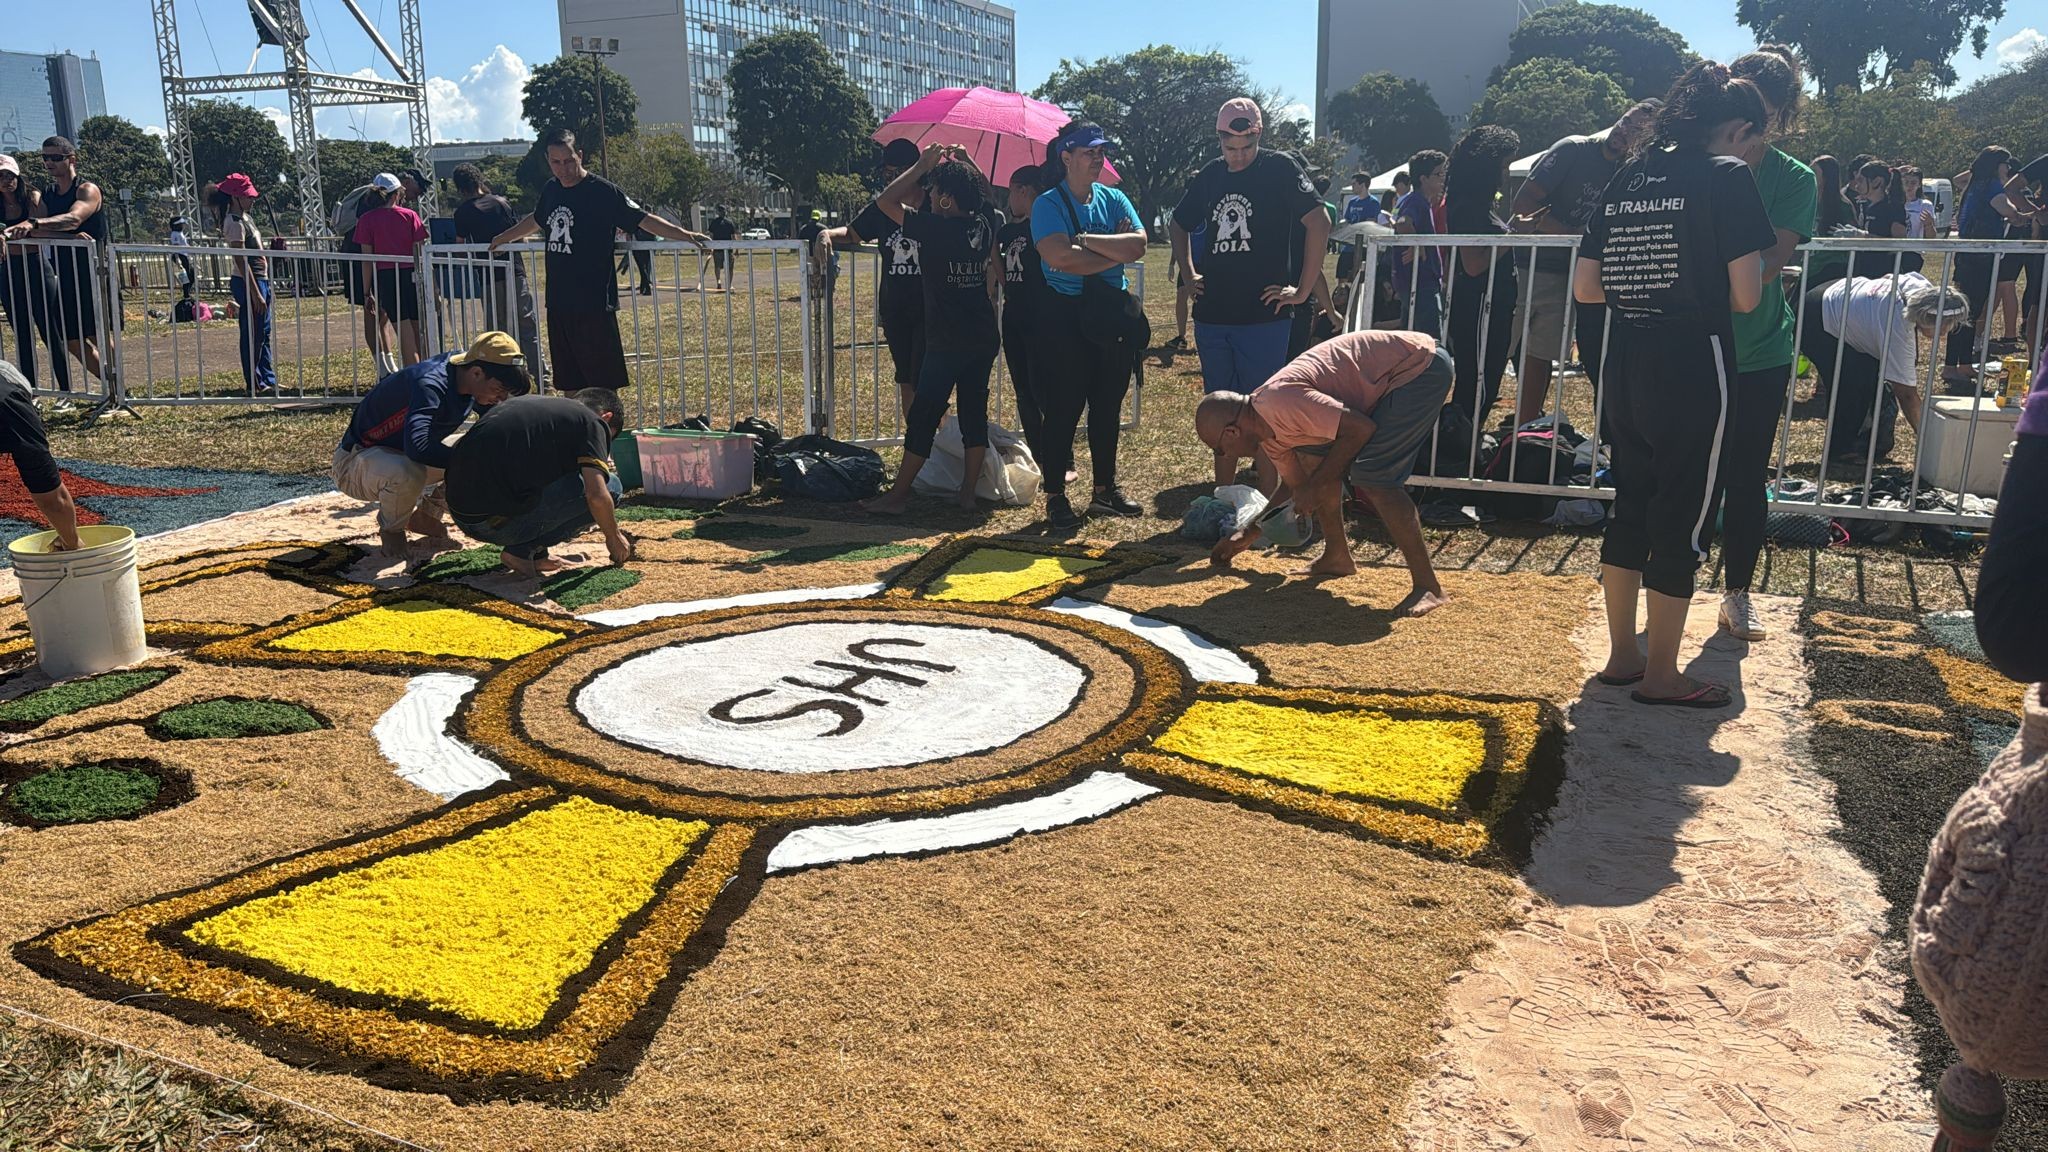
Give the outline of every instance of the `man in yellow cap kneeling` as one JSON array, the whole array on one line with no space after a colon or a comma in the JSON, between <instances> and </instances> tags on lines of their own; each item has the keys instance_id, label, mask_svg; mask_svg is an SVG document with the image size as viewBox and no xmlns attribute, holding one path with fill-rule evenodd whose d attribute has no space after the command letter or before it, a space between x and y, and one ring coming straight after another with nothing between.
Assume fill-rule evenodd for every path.
<instances>
[{"instance_id":1,"label":"man in yellow cap kneeling","mask_svg":"<svg viewBox=\"0 0 2048 1152\"><path fill-rule=\"evenodd\" d=\"M481 334L466 351L428 358L384 377L361 401L334 455L331 474L337 489L355 498L378 503L380 554L394 559L408 556L408 531L428 539L439 552L451 545L440 486L452 450L446 441L471 414L531 391L521 347L511 335L495 331Z\"/></svg>"}]
</instances>

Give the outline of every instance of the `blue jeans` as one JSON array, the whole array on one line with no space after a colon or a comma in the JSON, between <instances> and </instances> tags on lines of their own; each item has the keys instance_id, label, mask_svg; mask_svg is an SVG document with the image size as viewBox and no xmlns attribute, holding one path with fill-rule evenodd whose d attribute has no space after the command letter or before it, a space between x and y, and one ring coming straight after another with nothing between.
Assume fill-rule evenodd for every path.
<instances>
[{"instance_id":1,"label":"blue jeans","mask_svg":"<svg viewBox=\"0 0 2048 1152\"><path fill-rule=\"evenodd\" d=\"M1247 394L1265 383L1286 364L1292 320L1284 318L1268 322L1239 325L1211 324L1197 321L1194 326L1196 348L1202 371L1204 392L1226 391Z\"/></svg>"},{"instance_id":2,"label":"blue jeans","mask_svg":"<svg viewBox=\"0 0 2048 1152\"><path fill-rule=\"evenodd\" d=\"M455 514L454 520L466 535L481 541L501 545L505 552L524 560L535 560L545 557L548 549L578 536L595 523L585 499L581 468L552 482L543 489L539 499L533 507L515 516L473 518ZM615 502L622 496L623 488L616 475L609 475L605 483Z\"/></svg>"},{"instance_id":3,"label":"blue jeans","mask_svg":"<svg viewBox=\"0 0 2048 1152\"><path fill-rule=\"evenodd\" d=\"M1407 320L1406 329L1427 334L1440 341L1443 339L1442 322L1442 298L1440 289L1419 290L1414 294L1411 319L1410 299L1405 293L1405 284L1396 283L1404 291L1401 297L1402 317Z\"/></svg>"},{"instance_id":4,"label":"blue jeans","mask_svg":"<svg viewBox=\"0 0 2048 1152\"><path fill-rule=\"evenodd\" d=\"M271 284L267 279L258 281L258 294L266 306L260 316L251 310L247 281L239 276L230 278L230 290L237 307L239 333L238 345L245 382L252 393L276 391L277 383L272 360L272 321L269 306L273 298Z\"/></svg>"}]
</instances>

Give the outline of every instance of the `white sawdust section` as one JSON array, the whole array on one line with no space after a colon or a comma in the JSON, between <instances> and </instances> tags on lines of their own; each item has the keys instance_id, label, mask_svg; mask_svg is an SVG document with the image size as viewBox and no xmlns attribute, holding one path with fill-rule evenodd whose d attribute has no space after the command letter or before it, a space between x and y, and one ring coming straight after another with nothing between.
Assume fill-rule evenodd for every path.
<instances>
[{"instance_id":1,"label":"white sawdust section","mask_svg":"<svg viewBox=\"0 0 2048 1152\"><path fill-rule=\"evenodd\" d=\"M404 697L378 720L371 731L382 753L401 778L447 801L509 777L503 769L448 733L449 722L464 697L478 685L475 677L433 672L410 679Z\"/></svg>"},{"instance_id":2,"label":"white sawdust section","mask_svg":"<svg viewBox=\"0 0 2048 1152\"><path fill-rule=\"evenodd\" d=\"M1693 603L1685 652L1707 645L1691 674L1739 686L1736 712L1643 708L1625 690L1591 684L1572 712L1568 779L1525 878L1535 894L1525 923L1505 937L1450 989L1433 1073L1417 1086L1402 1133L1413 1152L1477 1152L1482 1149L1922 1152L1932 1133L1927 1101L1915 1087L1899 984L1880 959L1883 907L1875 881L1828 833L1837 826L1831 786L1811 768L1804 708L1808 692L1795 601L1759 598L1771 639L1748 647L1714 631L1715 602L1704 595ZM1589 679L1605 657L1605 625L1596 604L1577 636Z\"/></svg>"}]
</instances>

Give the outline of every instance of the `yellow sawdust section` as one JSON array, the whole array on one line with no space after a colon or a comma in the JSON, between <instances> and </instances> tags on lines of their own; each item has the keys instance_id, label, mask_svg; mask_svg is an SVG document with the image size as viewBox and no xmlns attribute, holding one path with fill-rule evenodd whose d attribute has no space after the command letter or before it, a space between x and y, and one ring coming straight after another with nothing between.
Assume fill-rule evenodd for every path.
<instances>
[{"instance_id":1,"label":"yellow sawdust section","mask_svg":"<svg viewBox=\"0 0 2048 1152\"><path fill-rule=\"evenodd\" d=\"M509 659L529 654L561 639L563 634L532 627L500 617L447 607L427 601L410 601L368 609L329 623L317 625L275 640L270 646L294 652L405 652L431 655Z\"/></svg>"},{"instance_id":2,"label":"yellow sawdust section","mask_svg":"<svg viewBox=\"0 0 2048 1152\"><path fill-rule=\"evenodd\" d=\"M933 583L924 598L933 600L995 603L1067 580L1104 565L1106 561L1081 557L1047 556L1005 549L988 548L976 550L951 567Z\"/></svg>"},{"instance_id":3,"label":"yellow sawdust section","mask_svg":"<svg viewBox=\"0 0 2048 1152\"><path fill-rule=\"evenodd\" d=\"M352 991L417 1001L480 1022L514 1030L539 1025L565 981L587 967L598 948L626 917L651 900L657 880L707 830L707 825L626 812L577 797L462 841L417 854L399 856L235 907L195 924L186 935L199 942L266 961Z\"/></svg>"},{"instance_id":4,"label":"yellow sawdust section","mask_svg":"<svg viewBox=\"0 0 2048 1152\"><path fill-rule=\"evenodd\" d=\"M1965 707L2018 715L2021 711L2027 686L2007 679L1992 668L1963 658L1941 648L1929 647L1925 654L1944 682L1953 701Z\"/></svg>"},{"instance_id":5,"label":"yellow sawdust section","mask_svg":"<svg viewBox=\"0 0 2048 1152\"><path fill-rule=\"evenodd\" d=\"M1469 778L1485 766L1485 731L1476 721L1397 719L1381 712L1312 710L1246 701L1197 701L1156 743L1157 748L1204 762L1281 780L1328 794L1367 796L1453 810Z\"/></svg>"}]
</instances>

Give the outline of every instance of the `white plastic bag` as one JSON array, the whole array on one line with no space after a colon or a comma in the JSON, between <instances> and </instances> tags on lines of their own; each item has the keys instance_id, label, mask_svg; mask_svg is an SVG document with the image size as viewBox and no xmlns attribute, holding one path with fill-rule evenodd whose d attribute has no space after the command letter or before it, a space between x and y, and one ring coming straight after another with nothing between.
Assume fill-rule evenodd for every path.
<instances>
[{"instance_id":1,"label":"white plastic bag","mask_svg":"<svg viewBox=\"0 0 2048 1152\"><path fill-rule=\"evenodd\" d=\"M1267 507L1267 498L1254 487L1240 484L1218 486L1214 493L1215 498L1233 506L1236 511L1234 523L1226 526L1224 535L1228 536L1244 529L1256 521Z\"/></svg>"},{"instance_id":2,"label":"white plastic bag","mask_svg":"<svg viewBox=\"0 0 2048 1152\"><path fill-rule=\"evenodd\" d=\"M1042 481L1041 472L1021 436L992 423L988 427L989 444L975 489L977 497L1009 506L1026 506L1036 500ZM965 467L965 446L954 415L948 413L935 434L932 453L913 483L914 492L951 496L959 492Z\"/></svg>"}]
</instances>

